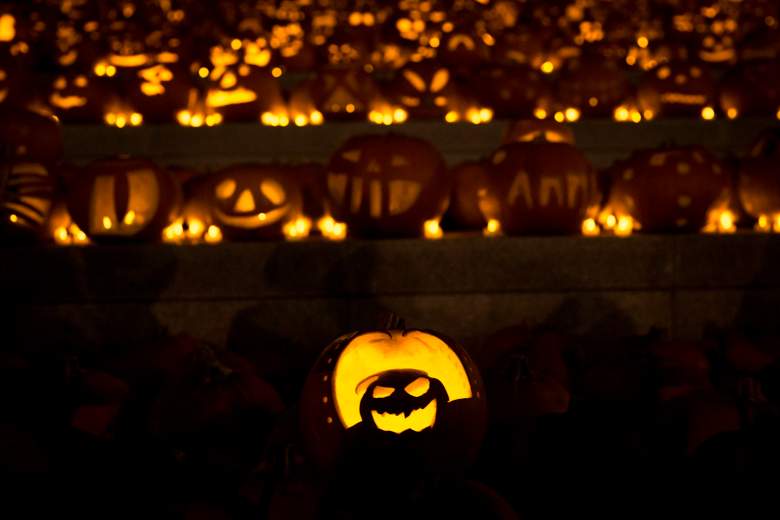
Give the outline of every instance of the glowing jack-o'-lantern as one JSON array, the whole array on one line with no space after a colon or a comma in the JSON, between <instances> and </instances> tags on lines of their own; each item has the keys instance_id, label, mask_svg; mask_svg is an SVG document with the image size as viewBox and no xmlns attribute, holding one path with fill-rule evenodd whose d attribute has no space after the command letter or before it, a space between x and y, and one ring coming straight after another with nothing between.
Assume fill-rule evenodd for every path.
<instances>
[{"instance_id":1,"label":"glowing jack-o'-lantern","mask_svg":"<svg viewBox=\"0 0 780 520\"><path fill-rule=\"evenodd\" d=\"M393 329L348 334L337 339L325 349L310 373L303 391L301 405L301 430L316 462L327 468L338 462L341 455L349 457L351 451L376 439L418 449L421 457L460 467L472 459L482 439L486 414L485 396L479 374L465 351L450 340L432 331Z\"/></svg>"},{"instance_id":2,"label":"glowing jack-o'-lantern","mask_svg":"<svg viewBox=\"0 0 780 520\"><path fill-rule=\"evenodd\" d=\"M0 235L14 237L35 236L42 232L51 207L54 190L54 183L46 167L38 163L18 162L9 161L0 164Z\"/></svg>"},{"instance_id":3,"label":"glowing jack-o'-lantern","mask_svg":"<svg viewBox=\"0 0 780 520\"><path fill-rule=\"evenodd\" d=\"M642 110L649 110L654 114L668 116L701 116L704 120L714 119L715 86L708 70L702 64L693 64L686 62L670 62L645 73L638 90L638 102Z\"/></svg>"},{"instance_id":4,"label":"glowing jack-o'-lantern","mask_svg":"<svg viewBox=\"0 0 780 520\"><path fill-rule=\"evenodd\" d=\"M67 208L77 226L93 240L99 242L147 240L152 241L159 240L161 231L174 219L180 200L179 189L171 175L150 161L142 159L117 158L96 161L88 165L77 175L72 175L67 182Z\"/></svg>"},{"instance_id":5,"label":"glowing jack-o'-lantern","mask_svg":"<svg viewBox=\"0 0 780 520\"><path fill-rule=\"evenodd\" d=\"M296 228L302 216L302 203L300 191L293 179L281 167L262 165L236 165L217 172L209 179L212 192L211 207L211 218L214 224L219 227L226 238L237 240L256 238L265 239L281 238L285 236L287 226L292 226L293 238L297 238L308 233L308 227Z\"/></svg>"},{"instance_id":6,"label":"glowing jack-o'-lantern","mask_svg":"<svg viewBox=\"0 0 780 520\"><path fill-rule=\"evenodd\" d=\"M408 64L398 72L394 80L388 87L387 96L405 109L414 117L441 117L450 111L455 90L450 71L445 67L429 61L425 62Z\"/></svg>"},{"instance_id":7,"label":"glowing jack-o'-lantern","mask_svg":"<svg viewBox=\"0 0 780 520\"><path fill-rule=\"evenodd\" d=\"M84 74L64 74L56 77L52 85L52 90L48 99L48 104L61 120L67 123L97 123L103 119L106 101L106 93L104 88L91 76Z\"/></svg>"},{"instance_id":8,"label":"glowing jack-o'-lantern","mask_svg":"<svg viewBox=\"0 0 780 520\"><path fill-rule=\"evenodd\" d=\"M650 232L670 231L675 232L698 231L707 223L708 210L727 193L730 185L725 165L700 146L670 146L658 149L638 151L614 170L608 205L613 211L615 223L625 216L630 217L633 227Z\"/></svg>"},{"instance_id":9,"label":"glowing jack-o'-lantern","mask_svg":"<svg viewBox=\"0 0 780 520\"><path fill-rule=\"evenodd\" d=\"M175 115L178 111L187 107L190 91L193 87L188 78L188 73L185 68L171 64L154 63L137 70L135 78L129 83L130 93L129 97L130 103L138 112L142 114L145 121L157 123L168 122L173 122Z\"/></svg>"},{"instance_id":10,"label":"glowing jack-o'-lantern","mask_svg":"<svg viewBox=\"0 0 780 520\"><path fill-rule=\"evenodd\" d=\"M761 231L767 231L780 232L780 133L776 130L770 130L762 133L754 145L749 156L742 161L739 179L739 197L744 208L747 213L758 220L756 228Z\"/></svg>"},{"instance_id":11,"label":"glowing jack-o'-lantern","mask_svg":"<svg viewBox=\"0 0 780 520\"><path fill-rule=\"evenodd\" d=\"M406 236L421 236L424 232L425 221L436 220L445 212L448 201L449 185L444 162L438 151L426 142L419 139L392 134L386 136L374 135L353 137L334 153L327 168L328 198L332 215L337 221L346 223L350 234L363 235Z\"/></svg>"},{"instance_id":12,"label":"glowing jack-o'-lantern","mask_svg":"<svg viewBox=\"0 0 780 520\"><path fill-rule=\"evenodd\" d=\"M532 142L516 142L507 144L498 149L491 157L491 170L487 196L480 201L485 219L497 221L503 233L512 234L578 233L588 210L597 197L596 182L594 171L584 155L571 145L563 142L548 142L541 140Z\"/></svg>"}]
</instances>

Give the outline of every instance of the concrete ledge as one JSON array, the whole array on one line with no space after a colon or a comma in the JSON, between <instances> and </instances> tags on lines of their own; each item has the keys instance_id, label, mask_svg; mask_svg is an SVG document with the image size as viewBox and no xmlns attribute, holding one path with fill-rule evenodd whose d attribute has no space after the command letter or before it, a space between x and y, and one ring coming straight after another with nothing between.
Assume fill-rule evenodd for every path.
<instances>
[{"instance_id":1,"label":"concrete ledge","mask_svg":"<svg viewBox=\"0 0 780 520\"><path fill-rule=\"evenodd\" d=\"M126 154L146 156L166 164L179 164L204 170L242 161L326 161L334 150L350 136L363 133L380 133L388 131L385 127L360 123L330 123L320 127L298 127L270 128L255 124L229 124L212 128L191 129L168 125L118 129L100 126L65 126L64 133L66 159L80 163L111 154ZM587 120L572 125L579 146L597 167L603 167L639 148L656 146L666 142L705 145L720 154L741 154L762 129L778 123L771 119L718 120L709 122L670 119L637 124L617 124L608 120ZM508 124L503 120L480 126L465 124L448 125L435 121L416 121L395 127L391 131L417 136L430 140L451 164L486 155L498 146Z\"/></svg>"},{"instance_id":2,"label":"concrete ledge","mask_svg":"<svg viewBox=\"0 0 780 520\"><path fill-rule=\"evenodd\" d=\"M148 245L75 248L0 249L0 283L7 301L14 302L11 313L5 315L19 342L36 348L65 341L94 346L133 343L167 332L189 332L223 345L232 341L267 340L293 345L295 349L321 348L330 339L347 330L375 326L381 313L389 309L408 318L413 325L438 328L466 341L519 322L577 333L611 336L646 332L652 325L666 329L673 337L697 338L708 325L773 330L779 327L775 310L780 302L780 236L746 234L733 236L635 236L627 239L566 237L484 239L480 237L449 238L439 241L403 240L228 244L190 247Z\"/></svg>"}]
</instances>

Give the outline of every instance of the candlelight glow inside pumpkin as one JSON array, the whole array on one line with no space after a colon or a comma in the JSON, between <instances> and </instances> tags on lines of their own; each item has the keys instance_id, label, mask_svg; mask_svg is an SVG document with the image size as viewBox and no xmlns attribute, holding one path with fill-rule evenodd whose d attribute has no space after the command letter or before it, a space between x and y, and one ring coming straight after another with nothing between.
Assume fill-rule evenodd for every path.
<instances>
[{"instance_id":1,"label":"candlelight glow inside pumpkin","mask_svg":"<svg viewBox=\"0 0 780 520\"><path fill-rule=\"evenodd\" d=\"M469 378L461 361L449 346L436 336L420 331L390 331L370 333L357 336L342 350L335 367L332 380L334 404L340 421L345 428L350 428L365 420L373 423L378 429L400 433L406 430L420 431L435 424L438 400L445 399L440 405L454 400L472 398L472 390ZM389 399L394 393L408 395L414 399L396 398L394 406L383 406L377 401ZM440 386L439 392L431 392L431 388Z\"/></svg>"}]
</instances>

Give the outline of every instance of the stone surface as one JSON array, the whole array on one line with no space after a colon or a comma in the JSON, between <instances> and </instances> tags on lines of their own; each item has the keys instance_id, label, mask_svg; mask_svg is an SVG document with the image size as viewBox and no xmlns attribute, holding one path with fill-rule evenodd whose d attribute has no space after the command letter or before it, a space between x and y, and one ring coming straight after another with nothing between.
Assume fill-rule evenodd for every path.
<instances>
[{"instance_id":1,"label":"stone surface","mask_svg":"<svg viewBox=\"0 0 780 520\"><path fill-rule=\"evenodd\" d=\"M410 325L439 329L469 344L500 328L520 324L598 336L616 336L647 332L653 325L667 331L671 337L699 338L706 326L742 326L771 331L778 327L775 310L780 302L780 278L773 271L780 249L779 236L747 234L732 236L635 236L628 239L564 237L532 238L455 238L438 241L402 240L230 244L190 247L144 245L76 248L0 248L0 286L11 305L1 325L12 330L15 342L29 349L102 349L145 341L166 333L187 332L216 344L279 352L308 362L329 340L346 331L376 326L388 310L406 317Z\"/></svg>"}]
</instances>

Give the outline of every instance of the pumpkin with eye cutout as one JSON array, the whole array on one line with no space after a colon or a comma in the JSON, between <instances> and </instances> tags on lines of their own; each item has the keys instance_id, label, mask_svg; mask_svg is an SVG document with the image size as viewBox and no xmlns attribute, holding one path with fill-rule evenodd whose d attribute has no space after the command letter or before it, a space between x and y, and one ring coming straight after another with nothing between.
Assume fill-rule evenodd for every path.
<instances>
[{"instance_id":1,"label":"pumpkin with eye cutout","mask_svg":"<svg viewBox=\"0 0 780 520\"><path fill-rule=\"evenodd\" d=\"M447 113L457 93L453 79L447 67L429 60L424 62L408 64L398 71L394 79L388 86L386 94L391 99L408 111L413 117L428 118L440 117Z\"/></svg>"},{"instance_id":2,"label":"pumpkin with eye cutout","mask_svg":"<svg viewBox=\"0 0 780 520\"><path fill-rule=\"evenodd\" d=\"M513 142L502 146L491 157L491 169L487 195L481 200L482 210L486 218L498 221L503 231L508 234L562 234L579 232L587 211L597 200L597 184L594 170L583 154L573 146L564 142L549 142L541 138L537 141L523 142Z\"/></svg>"},{"instance_id":3,"label":"pumpkin with eye cutout","mask_svg":"<svg viewBox=\"0 0 780 520\"><path fill-rule=\"evenodd\" d=\"M178 186L170 173L149 160L136 158L119 157L94 161L68 179L66 190L67 208L75 224L94 242L160 241L162 230L172 222L177 212L181 197Z\"/></svg>"},{"instance_id":4,"label":"pumpkin with eye cutout","mask_svg":"<svg viewBox=\"0 0 780 520\"><path fill-rule=\"evenodd\" d=\"M307 449L318 466L326 470L335 469L340 463L373 466L380 457L391 466L377 466L390 470L401 467L401 459L428 464L420 467L437 470L461 469L473 459L484 435L486 416L486 403L481 379L476 368L465 351L451 340L433 331L408 329L394 323L386 330L355 332L339 337L323 351L307 378L302 395L300 423ZM383 452L370 452L370 448L382 445L387 449ZM395 462L390 453L400 457Z\"/></svg>"},{"instance_id":5,"label":"pumpkin with eye cutout","mask_svg":"<svg viewBox=\"0 0 780 520\"><path fill-rule=\"evenodd\" d=\"M284 168L271 165L259 165L247 164L228 167L213 174L208 180L208 185L211 191L211 219L214 225L218 226L226 238L235 240L283 238L284 226L302 216L302 202L299 187Z\"/></svg>"},{"instance_id":6,"label":"pumpkin with eye cutout","mask_svg":"<svg viewBox=\"0 0 780 520\"><path fill-rule=\"evenodd\" d=\"M328 199L332 215L336 220L347 224L350 235L364 236L414 237L422 235L426 221L439 218L446 210L449 196L449 184L444 160L434 147L421 139L394 134L384 135L369 135L352 137L333 154L327 168Z\"/></svg>"},{"instance_id":7,"label":"pumpkin with eye cutout","mask_svg":"<svg viewBox=\"0 0 780 520\"><path fill-rule=\"evenodd\" d=\"M56 77L52 85L52 89L48 99L48 104L64 123L98 123L102 121L108 97L105 87L100 81L91 75L75 73L69 71Z\"/></svg>"},{"instance_id":8,"label":"pumpkin with eye cutout","mask_svg":"<svg viewBox=\"0 0 780 520\"><path fill-rule=\"evenodd\" d=\"M665 63L648 72L643 76L638 91L638 100L643 112L648 110L655 115L661 114L665 116L701 116L707 119L714 117L714 110L709 116L705 113L713 109L716 92L714 83L709 72L704 65L680 61Z\"/></svg>"}]
</instances>

